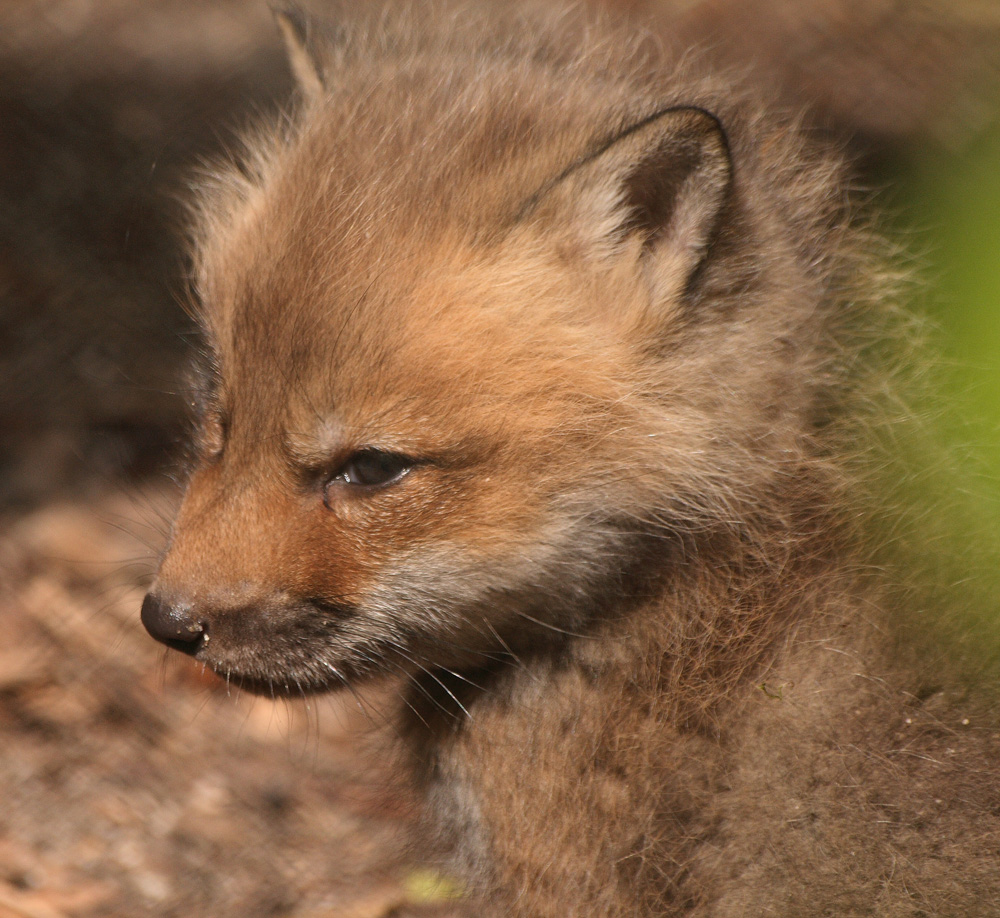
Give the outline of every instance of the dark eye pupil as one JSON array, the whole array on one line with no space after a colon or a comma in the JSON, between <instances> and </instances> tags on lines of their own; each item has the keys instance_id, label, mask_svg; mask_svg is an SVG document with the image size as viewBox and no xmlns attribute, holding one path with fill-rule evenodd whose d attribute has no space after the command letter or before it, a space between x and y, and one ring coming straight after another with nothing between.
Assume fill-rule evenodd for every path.
<instances>
[{"instance_id":1,"label":"dark eye pupil","mask_svg":"<svg viewBox=\"0 0 1000 918\"><path fill-rule=\"evenodd\" d=\"M375 449L364 449L352 455L336 477L348 484L366 487L371 487L389 483L403 475L412 466L412 461L404 456Z\"/></svg>"}]
</instances>

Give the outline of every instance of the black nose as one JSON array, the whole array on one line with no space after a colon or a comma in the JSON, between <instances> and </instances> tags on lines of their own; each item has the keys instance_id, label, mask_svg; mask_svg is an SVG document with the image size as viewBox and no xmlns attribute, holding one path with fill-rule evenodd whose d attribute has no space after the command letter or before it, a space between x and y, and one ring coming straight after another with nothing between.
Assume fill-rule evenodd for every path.
<instances>
[{"instance_id":1,"label":"black nose","mask_svg":"<svg viewBox=\"0 0 1000 918\"><path fill-rule=\"evenodd\" d=\"M190 608L178 603L168 603L154 593L148 593L144 599L141 609L141 620L148 633L154 638L172 648L188 654L195 654L207 638L207 629L205 624L196 620L190 613Z\"/></svg>"}]
</instances>

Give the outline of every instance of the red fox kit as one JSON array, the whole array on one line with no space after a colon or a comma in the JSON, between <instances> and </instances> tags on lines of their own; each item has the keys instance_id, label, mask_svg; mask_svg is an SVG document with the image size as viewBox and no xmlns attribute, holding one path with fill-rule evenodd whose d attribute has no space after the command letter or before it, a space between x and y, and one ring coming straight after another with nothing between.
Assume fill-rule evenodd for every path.
<instances>
[{"instance_id":1,"label":"red fox kit","mask_svg":"<svg viewBox=\"0 0 1000 918\"><path fill-rule=\"evenodd\" d=\"M280 695L328 691L392 673L406 680L399 719L439 832L449 839L479 915L520 916L990 915L1000 910L1000 746L968 698L964 708L916 688L883 638L883 614L855 555L838 409L856 361L849 342L870 240L852 225L841 164L726 78L654 56L648 44L566 21L530 30L450 20L438 30L404 18L318 41L290 14L283 19L303 97L297 116L252 138L238 167L220 171L201 198L195 275L207 345L196 462L158 577L141 610L148 631L250 691Z\"/></svg>"}]
</instances>

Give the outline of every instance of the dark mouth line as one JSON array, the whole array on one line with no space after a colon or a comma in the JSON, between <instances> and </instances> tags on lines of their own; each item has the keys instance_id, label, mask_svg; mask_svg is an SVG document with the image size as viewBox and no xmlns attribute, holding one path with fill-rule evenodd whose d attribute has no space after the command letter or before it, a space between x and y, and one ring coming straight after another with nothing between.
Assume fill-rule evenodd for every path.
<instances>
[{"instance_id":1,"label":"dark mouth line","mask_svg":"<svg viewBox=\"0 0 1000 918\"><path fill-rule=\"evenodd\" d=\"M216 670L216 674L238 689L257 696L279 698L293 698L330 693L340 688L344 684L332 677L329 681L320 683L313 679L300 683L286 678L269 680L264 678Z\"/></svg>"}]
</instances>

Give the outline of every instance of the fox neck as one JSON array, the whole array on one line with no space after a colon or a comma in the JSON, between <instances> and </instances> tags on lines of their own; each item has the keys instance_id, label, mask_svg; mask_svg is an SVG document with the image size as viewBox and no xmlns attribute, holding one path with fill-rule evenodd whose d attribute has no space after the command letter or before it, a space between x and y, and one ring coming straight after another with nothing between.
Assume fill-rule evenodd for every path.
<instances>
[{"instance_id":1,"label":"fox neck","mask_svg":"<svg viewBox=\"0 0 1000 918\"><path fill-rule=\"evenodd\" d=\"M563 677L582 679L593 687L592 704L601 705L602 699L632 697L639 706L652 704L667 715L677 730L717 735L728 714L755 685L800 623L848 608L857 585L850 573L848 542L835 520L813 518L800 532L791 532L786 521L751 540L734 533L653 546L617 584L591 616L589 627L578 633L555 633L546 644L514 649L488 666L462 671L438 670L422 672L408 687L403 722L404 735L421 758L417 771L433 774L438 752L476 726L479 712L516 703L523 682L558 684Z\"/></svg>"}]
</instances>

